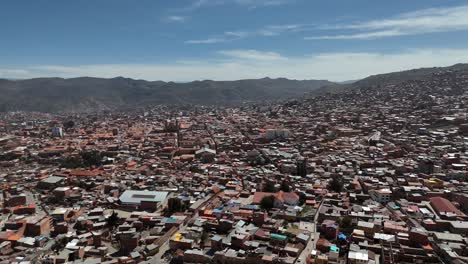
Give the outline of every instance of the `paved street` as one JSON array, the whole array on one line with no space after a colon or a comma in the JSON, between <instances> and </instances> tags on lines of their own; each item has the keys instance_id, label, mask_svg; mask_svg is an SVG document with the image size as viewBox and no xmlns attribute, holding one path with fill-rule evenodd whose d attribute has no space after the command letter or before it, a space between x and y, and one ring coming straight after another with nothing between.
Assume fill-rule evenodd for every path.
<instances>
[{"instance_id":1,"label":"paved street","mask_svg":"<svg viewBox=\"0 0 468 264\"><path fill-rule=\"evenodd\" d=\"M299 256L296 260L295 264L301 264L306 263L306 259L309 254L315 249L317 241L319 237L319 233L317 233L317 221L319 214L320 209L322 205L321 203L320 205L316 212L314 219L313 227L313 231L309 240L306 246Z\"/></svg>"},{"instance_id":2,"label":"paved street","mask_svg":"<svg viewBox=\"0 0 468 264\"><path fill-rule=\"evenodd\" d=\"M164 243L160 248L158 253L150 259L147 261L143 263L147 264L151 264L168 263L168 262L165 258L164 260L164 255L169 248L169 243L171 236ZM223 193L221 192L215 195L214 195L209 198L197 208L197 210L203 207L207 204L213 199L217 197ZM178 232L184 232L186 229L188 225L187 224L192 220L190 220L186 222L186 224L181 225L177 231ZM199 217L198 213L197 213L193 215L191 219L194 219Z\"/></svg>"}]
</instances>

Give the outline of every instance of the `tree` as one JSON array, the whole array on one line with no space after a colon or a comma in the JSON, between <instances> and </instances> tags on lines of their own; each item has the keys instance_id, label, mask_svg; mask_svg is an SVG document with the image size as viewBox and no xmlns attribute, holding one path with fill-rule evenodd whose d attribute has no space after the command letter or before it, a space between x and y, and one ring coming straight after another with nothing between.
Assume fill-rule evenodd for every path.
<instances>
[{"instance_id":1,"label":"tree","mask_svg":"<svg viewBox=\"0 0 468 264\"><path fill-rule=\"evenodd\" d=\"M76 156L68 156L63 159L61 163L61 167L72 169L84 166L81 158Z\"/></svg>"},{"instance_id":2,"label":"tree","mask_svg":"<svg viewBox=\"0 0 468 264\"><path fill-rule=\"evenodd\" d=\"M301 205L305 204L305 203L307 199L306 194L302 192L297 192L297 194L299 197L299 205Z\"/></svg>"},{"instance_id":3,"label":"tree","mask_svg":"<svg viewBox=\"0 0 468 264\"><path fill-rule=\"evenodd\" d=\"M340 219L340 227L343 228L350 228L352 223L352 218L348 216L344 216L344 217Z\"/></svg>"},{"instance_id":4,"label":"tree","mask_svg":"<svg viewBox=\"0 0 468 264\"><path fill-rule=\"evenodd\" d=\"M200 237L200 243L199 243L202 249L203 247L204 249L205 243L205 241L209 238L209 234L204 230L206 229L203 229L201 234Z\"/></svg>"},{"instance_id":5,"label":"tree","mask_svg":"<svg viewBox=\"0 0 468 264\"><path fill-rule=\"evenodd\" d=\"M65 121L63 124L63 126L65 129L66 130L73 128L75 125L74 121L72 120L67 120L69 121Z\"/></svg>"},{"instance_id":6,"label":"tree","mask_svg":"<svg viewBox=\"0 0 468 264\"><path fill-rule=\"evenodd\" d=\"M265 192L276 192L275 184L274 183L270 181L266 181L264 185L263 190Z\"/></svg>"},{"instance_id":7,"label":"tree","mask_svg":"<svg viewBox=\"0 0 468 264\"><path fill-rule=\"evenodd\" d=\"M115 227L118 224L119 218L116 212L114 210L111 215L107 218L107 224L112 230L114 226Z\"/></svg>"},{"instance_id":8,"label":"tree","mask_svg":"<svg viewBox=\"0 0 468 264\"><path fill-rule=\"evenodd\" d=\"M269 210L273 208L274 207L275 197L272 195L268 196L266 196L261 199L260 203L260 207L265 210Z\"/></svg>"},{"instance_id":9,"label":"tree","mask_svg":"<svg viewBox=\"0 0 468 264\"><path fill-rule=\"evenodd\" d=\"M341 192L343 189L343 185L344 185L341 178L338 176L333 176L332 179L329 184L329 189L335 192Z\"/></svg>"},{"instance_id":10,"label":"tree","mask_svg":"<svg viewBox=\"0 0 468 264\"><path fill-rule=\"evenodd\" d=\"M254 164L257 165L263 165L267 162L266 161L262 156L257 156L255 159Z\"/></svg>"},{"instance_id":11,"label":"tree","mask_svg":"<svg viewBox=\"0 0 468 264\"><path fill-rule=\"evenodd\" d=\"M285 181L282 181L280 189L284 192L290 192L291 188L289 184Z\"/></svg>"},{"instance_id":12,"label":"tree","mask_svg":"<svg viewBox=\"0 0 468 264\"><path fill-rule=\"evenodd\" d=\"M100 166L102 162L102 157L99 151L89 151L87 152L82 152L81 155L83 161L83 165L86 166L90 167L93 166Z\"/></svg>"},{"instance_id":13,"label":"tree","mask_svg":"<svg viewBox=\"0 0 468 264\"><path fill-rule=\"evenodd\" d=\"M65 247L67 243L67 241L66 237L62 235L63 236L59 236L55 239L55 243L52 245L51 250L52 250L57 253Z\"/></svg>"}]
</instances>

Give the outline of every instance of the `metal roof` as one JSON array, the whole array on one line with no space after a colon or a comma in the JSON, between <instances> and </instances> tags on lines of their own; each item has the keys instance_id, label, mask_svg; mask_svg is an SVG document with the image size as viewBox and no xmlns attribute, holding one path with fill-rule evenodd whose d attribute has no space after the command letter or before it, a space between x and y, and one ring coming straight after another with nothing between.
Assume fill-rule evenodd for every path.
<instances>
[{"instance_id":1,"label":"metal roof","mask_svg":"<svg viewBox=\"0 0 468 264\"><path fill-rule=\"evenodd\" d=\"M143 201L162 202L167 198L168 192L152 191L126 190L119 198L119 199L122 203L127 204L140 204L142 200Z\"/></svg>"},{"instance_id":2,"label":"metal roof","mask_svg":"<svg viewBox=\"0 0 468 264\"><path fill-rule=\"evenodd\" d=\"M43 179L42 182L54 184L64 180L66 178L62 177L54 176L50 176L50 177Z\"/></svg>"}]
</instances>

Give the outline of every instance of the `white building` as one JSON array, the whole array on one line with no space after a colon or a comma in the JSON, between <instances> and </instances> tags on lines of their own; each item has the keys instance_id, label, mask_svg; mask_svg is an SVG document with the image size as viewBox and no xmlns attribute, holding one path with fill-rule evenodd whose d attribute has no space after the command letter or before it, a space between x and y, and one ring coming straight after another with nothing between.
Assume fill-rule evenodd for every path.
<instances>
[{"instance_id":1,"label":"white building","mask_svg":"<svg viewBox=\"0 0 468 264\"><path fill-rule=\"evenodd\" d=\"M62 127L52 127L51 131L52 137L63 137L63 131Z\"/></svg>"},{"instance_id":2,"label":"white building","mask_svg":"<svg viewBox=\"0 0 468 264\"><path fill-rule=\"evenodd\" d=\"M348 263L355 264L362 264L369 263L369 258L368 253L350 251L348 254Z\"/></svg>"},{"instance_id":3,"label":"white building","mask_svg":"<svg viewBox=\"0 0 468 264\"><path fill-rule=\"evenodd\" d=\"M388 203L392 198L392 193L390 189L381 189L377 190L373 190L369 191L369 193L372 199L380 203Z\"/></svg>"}]
</instances>

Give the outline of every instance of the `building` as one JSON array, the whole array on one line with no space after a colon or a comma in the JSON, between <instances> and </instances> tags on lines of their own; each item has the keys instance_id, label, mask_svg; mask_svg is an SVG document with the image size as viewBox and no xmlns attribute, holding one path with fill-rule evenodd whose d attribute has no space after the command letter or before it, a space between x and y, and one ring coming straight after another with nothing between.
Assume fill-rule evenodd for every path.
<instances>
[{"instance_id":1,"label":"building","mask_svg":"<svg viewBox=\"0 0 468 264\"><path fill-rule=\"evenodd\" d=\"M203 148L195 152L195 157L199 159L203 162L206 163L210 163L214 161L216 155L216 151L212 149L208 148Z\"/></svg>"},{"instance_id":2,"label":"building","mask_svg":"<svg viewBox=\"0 0 468 264\"><path fill-rule=\"evenodd\" d=\"M51 223L51 219L47 217L35 217L31 219L26 223L25 236L35 237L47 234L50 232Z\"/></svg>"},{"instance_id":3,"label":"building","mask_svg":"<svg viewBox=\"0 0 468 264\"><path fill-rule=\"evenodd\" d=\"M438 215L442 218L451 218L462 217L466 217L466 215L461 212L453 203L446 199L441 197L431 197L430 199L430 203Z\"/></svg>"},{"instance_id":4,"label":"building","mask_svg":"<svg viewBox=\"0 0 468 264\"><path fill-rule=\"evenodd\" d=\"M168 192L150 191L128 190L126 190L119 198L121 204L123 205L139 207L144 210L149 209L156 209L158 205L162 203L168 196Z\"/></svg>"},{"instance_id":5,"label":"building","mask_svg":"<svg viewBox=\"0 0 468 264\"><path fill-rule=\"evenodd\" d=\"M297 171L297 175L298 175L302 177L306 177L307 175L307 159L305 158L299 158L296 162Z\"/></svg>"},{"instance_id":6,"label":"building","mask_svg":"<svg viewBox=\"0 0 468 264\"><path fill-rule=\"evenodd\" d=\"M270 140L279 139L284 139L290 137L291 134L289 130L287 129L267 129L265 135L266 139Z\"/></svg>"},{"instance_id":7,"label":"building","mask_svg":"<svg viewBox=\"0 0 468 264\"><path fill-rule=\"evenodd\" d=\"M59 138L63 137L63 128L61 127L52 127L51 130L51 136L54 137L61 137Z\"/></svg>"},{"instance_id":8,"label":"building","mask_svg":"<svg viewBox=\"0 0 468 264\"><path fill-rule=\"evenodd\" d=\"M54 189L57 187L62 186L65 180L65 178L63 177L54 176L50 176L38 182L37 187L40 189Z\"/></svg>"},{"instance_id":9,"label":"building","mask_svg":"<svg viewBox=\"0 0 468 264\"><path fill-rule=\"evenodd\" d=\"M372 199L380 203L386 204L387 203L392 200L392 193L390 189L380 189L378 190L373 190L369 191L369 193Z\"/></svg>"},{"instance_id":10,"label":"building","mask_svg":"<svg viewBox=\"0 0 468 264\"><path fill-rule=\"evenodd\" d=\"M368 253L350 251L348 254L348 263L353 264L362 264L369 263L369 257Z\"/></svg>"}]
</instances>

